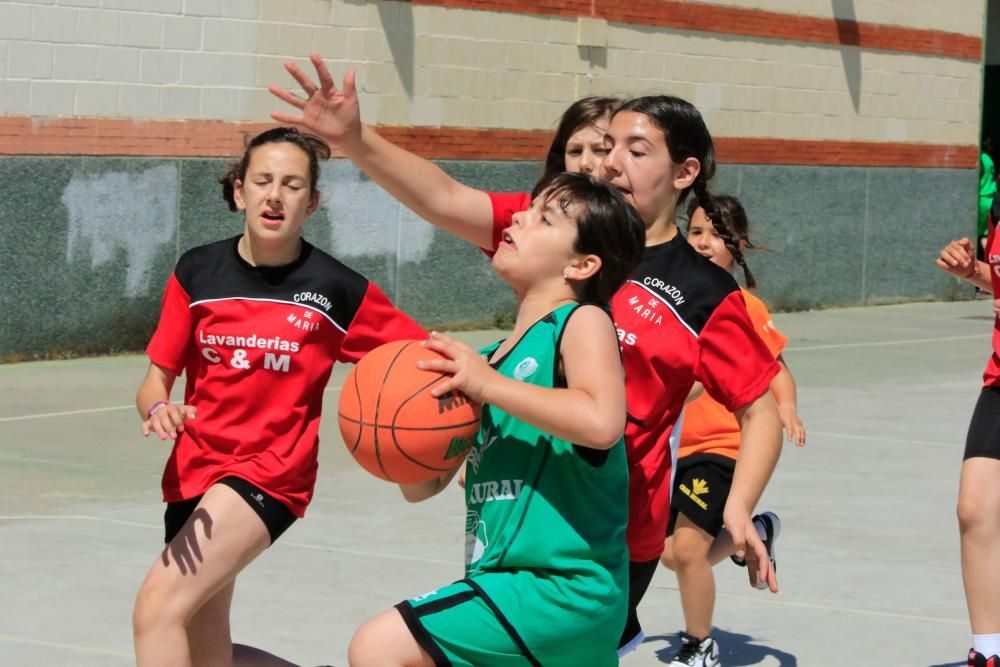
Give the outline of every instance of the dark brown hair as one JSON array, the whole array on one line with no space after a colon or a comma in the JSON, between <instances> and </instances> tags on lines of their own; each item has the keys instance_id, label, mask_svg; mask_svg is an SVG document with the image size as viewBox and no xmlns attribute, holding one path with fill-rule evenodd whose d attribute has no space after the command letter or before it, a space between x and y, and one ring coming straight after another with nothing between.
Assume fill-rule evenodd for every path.
<instances>
[{"instance_id":1,"label":"dark brown hair","mask_svg":"<svg viewBox=\"0 0 1000 667\"><path fill-rule=\"evenodd\" d=\"M532 197L537 196L552 177L566 171L565 154L569 139L576 131L586 126L592 125L604 117L612 115L622 102L619 98L592 96L580 99L570 105L562 115L546 157L542 174L532 193Z\"/></svg>"},{"instance_id":2,"label":"dark brown hair","mask_svg":"<svg viewBox=\"0 0 1000 667\"><path fill-rule=\"evenodd\" d=\"M310 181L310 193L316 193L319 173L319 161L329 159L331 151L327 143L315 135L304 133L293 127L277 127L259 134L249 141L241 159L231 164L226 174L219 179L223 192L223 197L231 211L238 211L234 194L236 180L242 182L245 178L253 150L262 145L270 143L290 143L300 148L309 157Z\"/></svg>"},{"instance_id":3,"label":"dark brown hair","mask_svg":"<svg viewBox=\"0 0 1000 667\"><path fill-rule=\"evenodd\" d=\"M606 305L639 264L645 246L645 226L638 214L616 189L586 174L574 173L560 173L551 178L542 190L547 202L554 199L565 212L570 206L577 206L575 217L577 232L574 251L583 254L592 254L601 258L601 267L596 274L582 284L578 292L579 301Z\"/></svg>"},{"instance_id":4,"label":"dark brown hair","mask_svg":"<svg viewBox=\"0 0 1000 667\"><path fill-rule=\"evenodd\" d=\"M749 239L749 224L745 210L737 198L731 195L708 195L705 203L693 199L688 206L688 220L700 206L703 210L706 216L711 222L716 232L732 255L734 260L743 270L746 284L749 289L754 289L757 284L746 262L743 249L753 249L757 247Z\"/></svg>"},{"instance_id":5,"label":"dark brown hair","mask_svg":"<svg viewBox=\"0 0 1000 667\"><path fill-rule=\"evenodd\" d=\"M641 113L649 117L655 126L663 132L670 157L674 163L681 163L689 157L695 157L700 163L701 167L698 175L692 185L682 191L678 201L678 205L685 200L692 189L700 203L708 197L707 183L714 175L716 168L714 145L712 138L700 113L694 105L680 98L662 95L641 97L631 100L622 105L616 112L629 111Z\"/></svg>"}]
</instances>

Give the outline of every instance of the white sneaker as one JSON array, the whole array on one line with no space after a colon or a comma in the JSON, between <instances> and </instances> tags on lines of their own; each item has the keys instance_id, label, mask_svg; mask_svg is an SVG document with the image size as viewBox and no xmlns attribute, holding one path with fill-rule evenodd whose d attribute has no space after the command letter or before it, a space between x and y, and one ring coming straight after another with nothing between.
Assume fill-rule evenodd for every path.
<instances>
[{"instance_id":1,"label":"white sneaker","mask_svg":"<svg viewBox=\"0 0 1000 667\"><path fill-rule=\"evenodd\" d=\"M721 667L718 643L710 636L703 639L699 639L685 632L680 632L681 647L668 667Z\"/></svg>"},{"instance_id":2,"label":"white sneaker","mask_svg":"<svg viewBox=\"0 0 1000 667\"><path fill-rule=\"evenodd\" d=\"M645 634L641 629L637 634L625 644L618 648L617 651L618 657L620 658L637 649L643 642L645 638Z\"/></svg>"}]
</instances>

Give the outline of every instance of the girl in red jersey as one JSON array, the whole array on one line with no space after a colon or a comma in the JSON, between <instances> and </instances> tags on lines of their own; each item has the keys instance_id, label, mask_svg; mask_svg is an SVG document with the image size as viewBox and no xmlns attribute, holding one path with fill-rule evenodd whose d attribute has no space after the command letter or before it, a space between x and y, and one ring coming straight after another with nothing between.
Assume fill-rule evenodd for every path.
<instances>
[{"instance_id":1,"label":"girl in red jersey","mask_svg":"<svg viewBox=\"0 0 1000 667\"><path fill-rule=\"evenodd\" d=\"M741 442L740 424L726 408L708 394L702 393L685 406L672 485L670 517L661 562L676 572L686 627L681 634L681 647L671 663L672 667L711 664L707 656L718 655L718 646L710 635L715 598L715 585L712 566L732 553L732 543L723 527L723 512ZM751 247L746 213L737 199L716 194L703 203L693 199L688 206L689 222L687 240L698 253L729 272L735 263L742 267L747 287L754 288L756 283L744 257L744 250ZM780 355L788 340L776 329L765 304L746 288L742 292L754 328L782 367L770 386L789 440L800 446L805 445L805 431L798 416L795 382ZM780 530L780 522L774 513L766 512L753 518L760 535L770 547L771 565L775 568L774 543Z\"/></svg>"},{"instance_id":2,"label":"girl in red jersey","mask_svg":"<svg viewBox=\"0 0 1000 667\"><path fill-rule=\"evenodd\" d=\"M997 563L1000 558L1000 529L996 521L1000 508L1000 487L995 483L1000 475L1000 300L994 300L993 310L997 316L994 323L993 352L984 372L982 389L970 422L961 472L957 512L959 521L963 578L973 639L968 659L969 667L1000 667L1000 575L997 570ZM940 253L936 261L939 268L997 296L1000 292L1000 244L996 230L998 204L995 200L989 222L989 232L985 249L986 262L977 260L974 244L967 238L951 241Z\"/></svg>"},{"instance_id":3,"label":"girl in red jersey","mask_svg":"<svg viewBox=\"0 0 1000 667\"><path fill-rule=\"evenodd\" d=\"M737 554L748 556L751 584L761 578L775 592L778 585L769 567L767 551L752 522L751 513L775 465L781 447L781 424L768 387L779 367L753 329L737 284L729 274L696 253L676 230L676 209L692 190L700 200L707 196L707 182L715 170L713 141L696 109L684 100L664 96L633 99L614 113L605 136L604 178L621 191L646 224L646 253L641 267L611 301L625 362L629 412L625 436L630 468L630 617L621 641L624 652L641 642L642 635L635 610L659 563L669 510L670 433L690 389L696 380L739 417L744 440L725 514ZM530 194L491 194L459 184L433 164L395 146L361 123L353 70L348 72L340 92L318 54L310 55L320 83L317 87L294 63L285 66L305 92L305 99L272 85L270 91L300 111L302 115L272 114L276 120L308 128L330 141L371 178L417 214L488 251L494 251L513 214L529 207Z\"/></svg>"},{"instance_id":4,"label":"girl in red jersey","mask_svg":"<svg viewBox=\"0 0 1000 667\"><path fill-rule=\"evenodd\" d=\"M209 664L289 665L264 651L231 643L229 613L236 576L306 511L316 479L318 430L323 391L335 361L356 362L366 351L391 340L427 337L418 324L395 308L374 284L301 238L302 224L319 206L319 160L330 156L324 141L291 128L274 128L253 138L242 158L221 181L224 197L232 210L245 213L244 233L231 239L191 249L182 255L168 282L159 324L147 350L151 365L136 397L144 435L175 440L163 477L166 547L153 563L139 591L132 617L137 663L143 666ZM168 395L181 372L187 376L183 405L172 404Z\"/></svg>"}]
</instances>

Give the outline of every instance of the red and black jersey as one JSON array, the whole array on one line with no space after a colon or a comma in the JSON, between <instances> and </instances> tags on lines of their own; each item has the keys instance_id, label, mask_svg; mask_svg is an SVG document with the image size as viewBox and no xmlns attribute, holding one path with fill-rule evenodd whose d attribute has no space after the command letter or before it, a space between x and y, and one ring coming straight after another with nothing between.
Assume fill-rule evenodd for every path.
<instances>
[{"instance_id":1,"label":"red and black jersey","mask_svg":"<svg viewBox=\"0 0 1000 667\"><path fill-rule=\"evenodd\" d=\"M1000 196L995 196L993 205L988 220L988 233L985 257L989 265L992 291L995 298L1000 294L1000 241L1000 237L997 233L997 224L1000 220ZM992 338L993 352L988 362L983 376L984 386L1000 386L1000 315L994 319L994 330Z\"/></svg>"},{"instance_id":2,"label":"red and black jersey","mask_svg":"<svg viewBox=\"0 0 1000 667\"><path fill-rule=\"evenodd\" d=\"M237 476L257 485L284 503L297 516L302 517L311 498L317 471L318 428L323 396L334 362L355 362L372 349L388 341L427 337L422 327L392 305L378 287L356 272L303 240L300 257L288 266L254 267L238 256L238 237L188 250L178 262L166 288L159 324L146 351L153 363L175 374L186 373L185 403L196 407L196 418L186 421L165 468L162 485L165 502L174 502L197 497L224 476Z\"/></svg>"},{"instance_id":3,"label":"red and black jersey","mask_svg":"<svg viewBox=\"0 0 1000 667\"><path fill-rule=\"evenodd\" d=\"M621 346L625 370L628 419L625 435L630 475L630 516L627 535L631 561L651 561L661 554L669 511L670 435L694 381L702 382L710 395L732 412L743 407L766 392L779 367L750 320L739 286L730 274L697 253L679 233L671 241L644 249L643 261L633 276L613 297L611 307ZM528 194L490 194L494 212L494 240L510 222L510 215L531 203Z\"/></svg>"},{"instance_id":4,"label":"red and black jersey","mask_svg":"<svg viewBox=\"0 0 1000 667\"><path fill-rule=\"evenodd\" d=\"M631 560L645 561L657 558L662 550L669 510L670 435L695 380L701 382L709 394L731 412L740 409L765 393L780 368L752 325L741 291L731 275L700 255L679 232L671 241L646 248L639 270L612 298L612 310L622 348L626 377L628 420L625 434L630 467L630 517L628 536Z\"/></svg>"}]
</instances>

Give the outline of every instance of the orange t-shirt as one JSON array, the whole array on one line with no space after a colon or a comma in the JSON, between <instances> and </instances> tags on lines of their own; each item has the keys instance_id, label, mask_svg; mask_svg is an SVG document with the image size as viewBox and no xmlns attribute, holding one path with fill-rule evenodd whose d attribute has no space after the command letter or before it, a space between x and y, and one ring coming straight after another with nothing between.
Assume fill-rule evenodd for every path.
<instances>
[{"instance_id":1,"label":"orange t-shirt","mask_svg":"<svg viewBox=\"0 0 1000 667\"><path fill-rule=\"evenodd\" d=\"M678 459L698 453L708 453L726 456L733 459L737 459L741 438L739 423L731 412L705 392L684 408L678 455ZM746 289L742 289L748 313L755 329L776 360L789 340L775 327L765 303Z\"/></svg>"}]
</instances>

